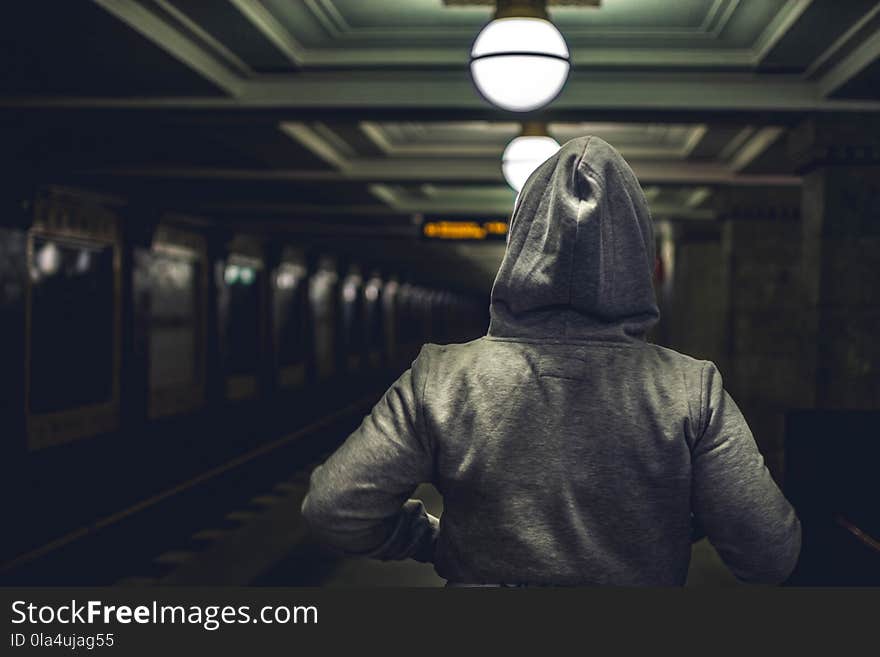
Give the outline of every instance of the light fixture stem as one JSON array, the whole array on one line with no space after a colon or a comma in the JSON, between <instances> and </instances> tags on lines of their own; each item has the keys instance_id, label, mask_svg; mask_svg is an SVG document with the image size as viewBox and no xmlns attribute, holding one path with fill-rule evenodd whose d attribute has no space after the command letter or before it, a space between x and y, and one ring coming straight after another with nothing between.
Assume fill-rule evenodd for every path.
<instances>
[{"instance_id":1,"label":"light fixture stem","mask_svg":"<svg viewBox=\"0 0 880 657\"><path fill-rule=\"evenodd\" d=\"M528 121L522 123L521 136L537 136L544 137L549 136L546 122L538 121Z\"/></svg>"},{"instance_id":2,"label":"light fixture stem","mask_svg":"<svg viewBox=\"0 0 880 657\"><path fill-rule=\"evenodd\" d=\"M549 20L546 4L546 0L496 0L496 6L495 19L516 17L527 18L535 18Z\"/></svg>"}]
</instances>

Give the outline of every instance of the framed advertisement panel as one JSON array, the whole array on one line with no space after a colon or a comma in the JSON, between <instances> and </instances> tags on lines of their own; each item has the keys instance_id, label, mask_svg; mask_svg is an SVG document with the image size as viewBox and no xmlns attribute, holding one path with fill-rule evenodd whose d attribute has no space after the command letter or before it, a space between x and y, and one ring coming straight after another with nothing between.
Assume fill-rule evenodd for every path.
<instances>
[{"instance_id":1,"label":"framed advertisement panel","mask_svg":"<svg viewBox=\"0 0 880 657\"><path fill-rule=\"evenodd\" d=\"M28 283L26 295L25 400L28 447L33 450L115 430L119 425L121 325L121 247L118 217L106 208L69 199L39 199L34 206L34 221L27 238Z\"/></svg>"},{"instance_id":2,"label":"framed advertisement panel","mask_svg":"<svg viewBox=\"0 0 880 657\"><path fill-rule=\"evenodd\" d=\"M206 290L208 283L208 269L206 241L199 233L161 224L156 232L150 253L149 266L148 360L149 384L148 414L151 419L191 412L201 407L206 401Z\"/></svg>"}]
</instances>

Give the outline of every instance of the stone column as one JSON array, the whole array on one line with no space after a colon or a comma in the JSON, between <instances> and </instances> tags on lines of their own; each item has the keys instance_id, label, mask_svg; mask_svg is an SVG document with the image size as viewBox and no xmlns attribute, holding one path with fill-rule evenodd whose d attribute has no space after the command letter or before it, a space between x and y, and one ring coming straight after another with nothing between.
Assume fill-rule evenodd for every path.
<instances>
[{"instance_id":1,"label":"stone column","mask_svg":"<svg viewBox=\"0 0 880 657\"><path fill-rule=\"evenodd\" d=\"M807 311L804 327L811 347L807 360L812 407L831 409L880 409L880 340L876 337L880 323L880 117L873 115L844 117L826 116L807 119L793 130L789 141L790 151L804 177L803 194L802 270Z\"/></svg>"},{"instance_id":2,"label":"stone column","mask_svg":"<svg viewBox=\"0 0 880 657\"><path fill-rule=\"evenodd\" d=\"M206 403L209 413L214 414L225 405L225 379L219 335L220 325L219 302L219 286L222 280L223 272L221 264L228 255L228 243L231 237L230 231L221 226L211 226L205 230L208 274L205 305L206 337L205 353Z\"/></svg>"},{"instance_id":3,"label":"stone column","mask_svg":"<svg viewBox=\"0 0 880 657\"><path fill-rule=\"evenodd\" d=\"M671 220L671 234L663 236L663 240L671 240L671 248L661 248L665 279L659 289L662 329L658 333L670 347L694 357L714 361L721 367L724 359L724 321L728 300L723 268L720 224L714 221Z\"/></svg>"},{"instance_id":4,"label":"stone column","mask_svg":"<svg viewBox=\"0 0 880 657\"><path fill-rule=\"evenodd\" d=\"M120 426L128 441L143 429L147 417L150 391L149 371L150 273L141 253L150 252L158 221L158 212L150 209L139 210L128 208L123 211L120 224L121 240L121 310L122 324L120 374Z\"/></svg>"},{"instance_id":5,"label":"stone column","mask_svg":"<svg viewBox=\"0 0 880 657\"><path fill-rule=\"evenodd\" d=\"M284 245L278 237L266 239L263 243L265 275L262 279L262 304L264 320L261 327L260 393L264 400L272 399L278 393L278 373L279 363L275 336L276 316L277 309L275 303L275 276L282 261Z\"/></svg>"},{"instance_id":6,"label":"stone column","mask_svg":"<svg viewBox=\"0 0 880 657\"><path fill-rule=\"evenodd\" d=\"M804 384L803 293L799 274L801 237L798 188L729 188L718 192L716 200L719 219L722 225L721 256L727 303L723 329L724 351L722 372L725 386L742 410L771 471L780 480L783 470L784 428L785 413L789 408L802 406L808 400L809 388Z\"/></svg>"}]
</instances>

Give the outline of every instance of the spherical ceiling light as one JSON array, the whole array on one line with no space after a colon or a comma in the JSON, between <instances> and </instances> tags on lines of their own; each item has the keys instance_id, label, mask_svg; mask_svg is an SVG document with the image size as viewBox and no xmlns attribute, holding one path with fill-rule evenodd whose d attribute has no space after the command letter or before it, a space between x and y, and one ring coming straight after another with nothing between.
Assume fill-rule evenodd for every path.
<instances>
[{"instance_id":1,"label":"spherical ceiling light","mask_svg":"<svg viewBox=\"0 0 880 657\"><path fill-rule=\"evenodd\" d=\"M547 105L560 93L566 82L571 65L568 47L561 33L548 19L543 7L534 3L519 4L499 1L496 16L478 35L472 47L470 66L472 78L479 92L491 103L503 109L520 112L532 111Z\"/></svg>"},{"instance_id":2,"label":"spherical ceiling light","mask_svg":"<svg viewBox=\"0 0 880 657\"><path fill-rule=\"evenodd\" d=\"M530 175L543 163L557 152L560 146L556 140L546 134L546 129L536 129L530 126L526 126L522 134L511 141L507 146L502 156L502 171L506 181L518 194Z\"/></svg>"}]
</instances>

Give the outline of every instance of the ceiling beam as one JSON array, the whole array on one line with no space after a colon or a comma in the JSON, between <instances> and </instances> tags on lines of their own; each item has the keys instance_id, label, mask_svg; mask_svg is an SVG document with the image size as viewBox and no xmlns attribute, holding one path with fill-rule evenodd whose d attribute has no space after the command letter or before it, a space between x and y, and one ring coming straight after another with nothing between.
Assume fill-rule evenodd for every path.
<instances>
[{"instance_id":1,"label":"ceiling beam","mask_svg":"<svg viewBox=\"0 0 880 657\"><path fill-rule=\"evenodd\" d=\"M282 202L270 203L259 201L250 201L220 202L209 200L203 201L190 201L185 204L201 212L211 213L232 214L251 213L272 215L279 214L288 214L292 216L309 217L313 219L317 216L326 217L351 217L356 216L382 219L412 214L412 211L399 211L384 205L375 204L341 205L306 203L297 202L289 203Z\"/></svg>"},{"instance_id":2,"label":"ceiling beam","mask_svg":"<svg viewBox=\"0 0 880 657\"><path fill-rule=\"evenodd\" d=\"M214 215L284 215L287 219L325 217L359 217L368 218L411 215L465 215L487 217L508 217L512 210L512 203L505 204L491 199L484 203L459 203L427 200L421 201L409 200L390 206L352 205L342 206L289 203L268 203L252 202L218 203L209 202L186 204L189 210ZM681 205L665 204L650 204L651 213L656 217L673 217L697 220L710 220L716 217L714 210L707 208L694 208ZM387 229L390 234L408 234L413 230L405 226L379 226L383 230ZM337 226L342 224L320 222L322 226ZM363 226L378 226L372 222Z\"/></svg>"},{"instance_id":3,"label":"ceiling beam","mask_svg":"<svg viewBox=\"0 0 880 657\"><path fill-rule=\"evenodd\" d=\"M372 223L354 224L348 223L308 221L310 215L293 213L289 211L284 214L283 218L274 221L263 218L258 220L248 219L242 222L240 218L231 218L223 223L234 222L243 229L258 232L277 232L282 231L286 233L315 235L386 238L420 238L420 228L416 225L384 225Z\"/></svg>"},{"instance_id":4,"label":"ceiling beam","mask_svg":"<svg viewBox=\"0 0 880 657\"><path fill-rule=\"evenodd\" d=\"M434 158L428 160L416 158L363 158L351 161L345 169L337 171L294 169L248 169L156 166L103 168L83 170L75 173L90 176L129 177L206 180L338 182L343 181L380 182L452 182L504 184L499 160L491 159ZM724 165L710 162L675 161L645 161L631 160L630 164L642 184L792 186L801 185L800 176L763 174L755 175L738 173Z\"/></svg>"},{"instance_id":5,"label":"ceiling beam","mask_svg":"<svg viewBox=\"0 0 880 657\"><path fill-rule=\"evenodd\" d=\"M779 75L768 78L737 74L666 74L585 72L574 72L561 95L554 103L555 108L585 110L598 109L666 111L670 110L815 111L819 110L880 109L880 102L835 101L824 98L814 84L797 76ZM477 109L488 105L474 90L469 74L464 68L458 71L408 72L375 72L353 75L322 73L304 73L286 80L257 79L250 83L239 100L250 107L270 107L279 105L302 108L315 107L369 107Z\"/></svg>"},{"instance_id":6,"label":"ceiling beam","mask_svg":"<svg viewBox=\"0 0 880 657\"><path fill-rule=\"evenodd\" d=\"M375 184L369 186L370 192L397 212L403 214L464 215L509 216L513 209L515 197L513 191L506 187L494 188L481 188L482 193L476 195L459 193L457 188L428 198L389 185ZM659 202L652 199L649 204L653 215L662 217L673 216L689 219L700 219L709 220L715 218L715 212L708 208L699 209L692 206Z\"/></svg>"},{"instance_id":7,"label":"ceiling beam","mask_svg":"<svg viewBox=\"0 0 880 657\"><path fill-rule=\"evenodd\" d=\"M246 80L211 70L235 94L235 98L174 97L150 98L15 97L0 99L0 108L104 108L204 110L284 110L292 112L351 112L365 118L384 112L411 113L425 110L449 116L471 114L507 116L509 120L523 119L524 115L498 111L475 93L467 69L451 71L366 71L353 75L342 72L305 72L276 76L261 76ZM580 71L573 73L565 89L548 111L577 116L586 113L641 113L655 122L664 114L782 113L880 111L880 102L827 99L817 83L791 75L760 76L737 74L699 74L617 73ZM876 47L880 33L860 50ZM194 67L206 53L201 52L190 57ZM116 7L121 0L96 0ZM171 48L176 33L168 33L167 45Z\"/></svg>"}]
</instances>

